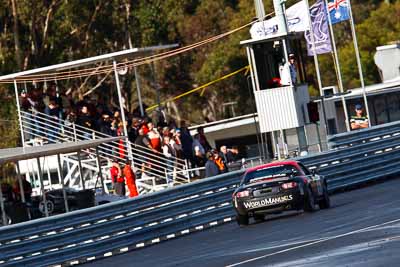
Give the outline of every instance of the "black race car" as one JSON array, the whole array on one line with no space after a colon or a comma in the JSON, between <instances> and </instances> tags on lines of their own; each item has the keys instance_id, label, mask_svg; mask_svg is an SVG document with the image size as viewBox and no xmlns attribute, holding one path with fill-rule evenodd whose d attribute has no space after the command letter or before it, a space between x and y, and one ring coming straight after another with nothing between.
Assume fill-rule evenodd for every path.
<instances>
[{"instance_id":1,"label":"black race car","mask_svg":"<svg viewBox=\"0 0 400 267\"><path fill-rule=\"evenodd\" d=\"M286 161L262 165L248 170L245 173L239 187L235 191L232 196L233 200L233 205L237 214L236 218L239 225L247 225L251 216L257 221L264 220L266 214L274 213L278 213L289 210L304 210L310 212L316 210L316 203L321 209L330 208L330 200L325 179L315 172L310 172L302 163L295 161Z\"/></svg>"}]
</instances>

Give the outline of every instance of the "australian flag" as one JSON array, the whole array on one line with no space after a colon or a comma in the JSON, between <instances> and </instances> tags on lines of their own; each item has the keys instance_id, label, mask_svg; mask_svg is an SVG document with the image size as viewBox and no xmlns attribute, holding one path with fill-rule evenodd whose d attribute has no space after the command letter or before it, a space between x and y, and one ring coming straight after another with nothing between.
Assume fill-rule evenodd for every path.
<instances>
[{"instance_id":1,"label":"australian flag","mask_svg":"<svg viewBox=\"0 0 400 267\"><path fill-rule=\"evenodd\" d=\"M349 5L348 0L329 0L328 3L328 9L332 25L340 22L345 20L349 20Z\"/></svg>"}]
</instances>

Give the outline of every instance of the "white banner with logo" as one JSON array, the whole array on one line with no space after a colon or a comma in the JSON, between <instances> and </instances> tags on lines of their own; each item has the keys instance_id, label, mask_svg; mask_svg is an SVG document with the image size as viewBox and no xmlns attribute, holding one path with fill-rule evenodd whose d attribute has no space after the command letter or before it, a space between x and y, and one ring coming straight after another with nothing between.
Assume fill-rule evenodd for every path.
<instances>
[{"instance_id":1,"label":"white banner with logo","mask_svg":"<svg viewBox=\"0 0 400 267\"><path fill-rule=\"evenodd\" d=\"M286 10L286 14L288 27L288 32L303 32L309 29L309 17L307 11L307 7L306 2L303 0L293 5ZM277 18L273 17L271 19L253 24L250 30L250 32L252 39L258 39L272 36L277 33L278 29Z\"/></svg>"}]
</instances>

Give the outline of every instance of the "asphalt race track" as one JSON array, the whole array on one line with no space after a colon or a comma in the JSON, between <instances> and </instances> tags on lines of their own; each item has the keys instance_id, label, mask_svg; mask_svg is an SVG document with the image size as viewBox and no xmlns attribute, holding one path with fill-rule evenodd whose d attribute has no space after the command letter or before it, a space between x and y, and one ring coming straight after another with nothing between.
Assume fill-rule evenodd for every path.
<instances>
[{"instance_id":1,"label":"asphalt race track","mask_svg":"<svg viewBox=\"0 0 400 267\"><path fill-rule=\"evenodd\" d=\"M201 232L196 233L124 254L85 264L84 266L236 266L275 266L279 267L294 266L400 266L400 179L393 179L383 183L331 196L332 208L311 213L299 213L275 217L266 221L241 228L235 223L230 223Z\"/></svg>"}]
</instances>

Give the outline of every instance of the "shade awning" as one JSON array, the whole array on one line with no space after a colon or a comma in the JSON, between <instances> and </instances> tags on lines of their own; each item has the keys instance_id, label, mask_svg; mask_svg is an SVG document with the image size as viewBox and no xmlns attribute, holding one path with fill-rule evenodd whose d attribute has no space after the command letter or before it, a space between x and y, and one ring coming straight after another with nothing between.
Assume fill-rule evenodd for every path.
<instances>
[{"instance_id":1,"label":"shade awning","mask_svg":"<svg viewBox=\"0 0 400 267\"><path fill-rule=\"evenodd\" d=\"M6 75L0 77L0 81L14 79L28 75L48 73L86 66L92 64L109 60L118 60L150 52L157 50L174 48L178 46L178 44L174 44L170 45L164 45L154 46L142 48L134 48L130 49L102 55L68 62L54 65L35 69L20 72Z\"/></svg>"},{"instance_id":2,"label":"shade awning","mask_svg":"<svg viewBox=\"0 0 400 267\"><path fill-rule=\"evenodd\" d=\"M75 142L70 142L29 147L20 147L14 148L0 149L0 164L22 160L54 155L59 154L64 154L76 152L83 149L93 148L105 143L117 141L124 137L111 137L109 138L104 138L92 140L87 140Z\"/></svg>"}]
</instances>

